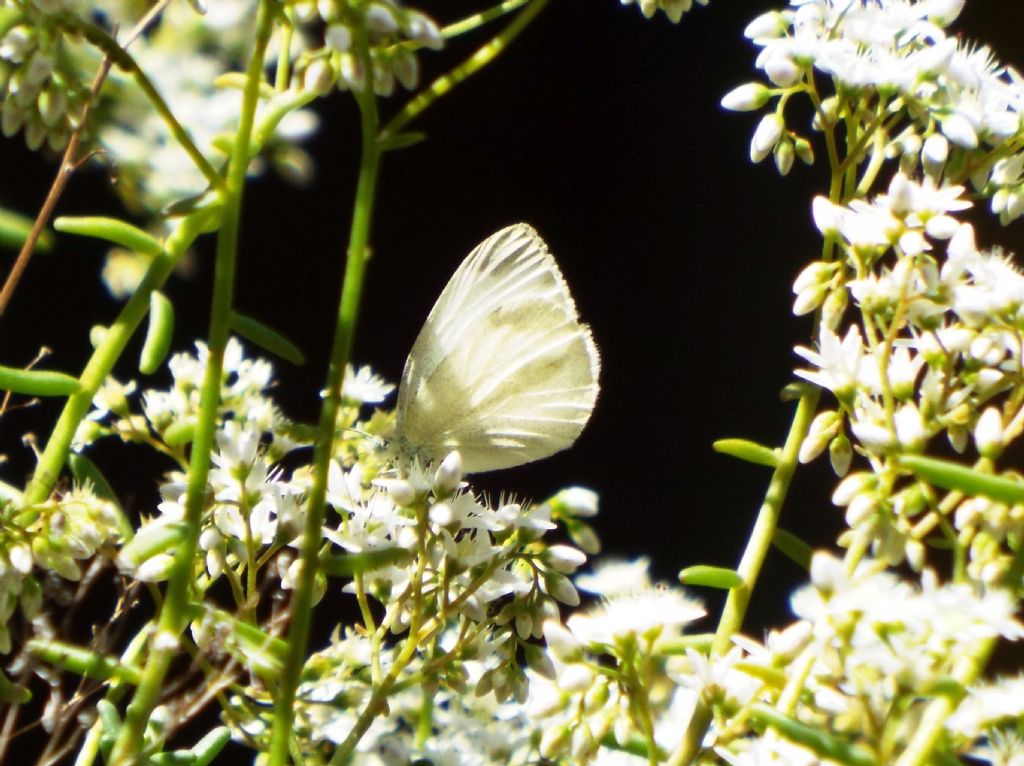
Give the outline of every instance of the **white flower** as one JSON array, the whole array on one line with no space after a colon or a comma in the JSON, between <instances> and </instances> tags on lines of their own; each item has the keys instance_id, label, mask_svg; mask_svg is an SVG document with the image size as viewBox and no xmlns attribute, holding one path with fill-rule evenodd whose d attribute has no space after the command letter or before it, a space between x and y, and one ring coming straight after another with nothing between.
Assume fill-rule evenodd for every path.
<instances>
[{"instance_id":1,"label":"white flower","mask_svg":"<svg viewBox=\"0 0 1024 766\"><path fill-rule=\"evenodd\" d=\"M750 701L762 687L762 682L747 673L737 669L735 665L743 660L743 652L739 646L734 646L726 654L709 657L690 648L686 648L686 654L691 666L690 672L674 674L673 679L684 688L703 695L713 695L721 693L730 700L743 705Z\"/></svg>"},{"instance_id":2,"label":"white flower","mask_svg":"<svg viewBox=\"0 0 1024 766\"><path fill-rule=\"evenodd\" d=\"M632 636L654 638L665 628L676 628L704 616L705 611L700 604L686 597L680 589L654 586L641 590L619 593L606 599L601 605L585 613L573 614L565 624L579 640L586 644L614 645L616 639Z\"/></svg>"},{"instance_id":3,"label":"white flower","mask_svg":"<svg viewBox=\"0 0 1024 766\"><path fill-rule=\"evenodd\" d=\"M608 597L647 589L652 585L648 573L650 561L646 556L630 561L615 559L604 559L598 563L593 573L578 575L575 580L577 586L586 592Z\"/></svg>"},{"instance_id":4,"label":"white flower","mask_svg":"<svg viewBox=\"0 0 1024 766\"><path fill-rule=\"evenodd\" d=\"M369 366L362 366L356 372L350 364L346 365L345 378L343 386L343 395L346 400L367 404L376 404L384 401L396 387L374 373Z\"/></svg>"},{"instance_id":5,"label":"white flower","mask_svg":"<svg viewBox=\"0 0 1024 766\"><path fill-rule=\"evenodd\" d=\"M857 389L862 379L861 363L864 357L864 349L859 327L853 324L842 340L828 328L822 327L819 336L819 350L814 351L805 347L795 347L794 352L819 370L796 370L795 375L830 391L841 401L848 401Z\"/></svg>"},{"instance_id":6,"label":"white flower","mask_svg":"<svg viewBox=\"0 0 1024 766\"><path fill-rule=\"evenodd\" d=\"M968 755L985 761L993 766L1024 766L1024 737L1012 730L995 729L988 733L988 743L973 749ZM963 727L954 727L953 722L965 706L969 709L972 697L968 696L960 708L946 724L954 731L963 731ZM977 732L980 726L970 730Z\"/></svg>"}]
</instances>

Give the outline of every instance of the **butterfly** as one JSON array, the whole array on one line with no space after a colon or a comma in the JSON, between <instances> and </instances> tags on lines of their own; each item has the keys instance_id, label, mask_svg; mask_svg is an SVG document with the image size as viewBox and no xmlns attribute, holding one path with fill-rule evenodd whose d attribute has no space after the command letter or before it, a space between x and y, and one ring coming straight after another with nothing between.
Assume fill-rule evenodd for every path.
<instances>
[{"instance_id":1,"label":"butterfly","mask_svg":"<svg viewBox=\"0 0 1024 766\"><path fill-rule=\"evenodd\" d=\"M434 305L408 356L399 387L396 428L400 452L425 462L437 461L458 449L466 474L514 467L546 457L572 446L591 416L599 390L600 357L588 326L581 323L567 285L548 247L532 227L521 222L498 231L479 244L459 266Z\"/></svg>"}]
</instances>

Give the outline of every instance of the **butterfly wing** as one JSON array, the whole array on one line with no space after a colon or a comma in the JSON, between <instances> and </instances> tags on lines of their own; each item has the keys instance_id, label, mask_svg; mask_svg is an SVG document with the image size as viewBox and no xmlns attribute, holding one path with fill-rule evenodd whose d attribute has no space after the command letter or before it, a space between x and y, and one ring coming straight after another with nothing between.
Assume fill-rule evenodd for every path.
<instances>
[{"instance_id":1,"label":"butterfly wing","mask_svg":"<svg viewBox=\"0 0 1024 766\"><path fill-rule=\"evenodd\" d=\"M599 356L588 327L580 323L572 297L553 257L536 231L526 224L517 224L498 231L475 248L456 271L430 313L408 357L399 390L396 419L399 435L424 457L439 458L457 448L462 454L464 470L469 473L510 467L546 457L572 445L592 413L598 390Z\"/></svg>"}]
</instances>

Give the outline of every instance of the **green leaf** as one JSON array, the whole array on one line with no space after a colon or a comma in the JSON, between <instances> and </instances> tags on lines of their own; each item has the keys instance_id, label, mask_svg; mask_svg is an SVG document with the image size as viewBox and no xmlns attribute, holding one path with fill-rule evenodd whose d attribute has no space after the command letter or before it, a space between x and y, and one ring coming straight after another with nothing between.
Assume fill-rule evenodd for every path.
<instances>
[{"instance_id":1,"label":"green leaf","mask_svg":"<svg viewBox=\"0 0 1024 766\"><path fill-rule=\"evenodd\" d=\"M408 131L386 137L378 141L378 148L382 151L391 151L398 150L410 147L422 142L426 139L426 133L419 131Z\"/></svg>"},{"instance_id":2,"label":"green leaf","mask_svg":"<svg viewBox=\"0 0 1024 766\"><path fill-rule=\"evenodd\" d=\"M732 667L735 669L761 681L771 688L776 690L780 690L784 688L788 680L787 674L781 670L754 663L744 662L735 662Z\"/></svg>"},{"instance_id":3,"label":"green leaf","mask_svg":"<svg viewBox=\"0 0 1024 766\"><path fill-rule=\"evenodd\" d=\"M322 570L329 576L349 577L386 566L408 561L410 553L407 549L395 547L359 553L327 556L321 559Z\"/></svg>"},{"instance_id":4,"label":"green leaf","mask_svg":"<svg viewBox=\"0 0 1024 766\"><path fill-rule=\"evenodd\" d=\"M20 249L28 238L34 225L33 219L16 212L0 207L0 246L12 249ZM37 241L36 249L42 252L50 250L53 244L53 237L51 232L44 230Z\"/></svg>"},{"instance_id":5,"label":"green leaf","mask_svg":"<svg viewBox=\"0 0 1024 766\"><path fill-rule=\"evenodd\" d=\"M118 558L130 565L137 566L157 555L184 543L188 533L188 525L183 522L165 524L150 524L143 527L121 551Z\"/></svg>"},{"instance_id":6,"label":"green leaf","mask_svg":"<svg viewBox=\"0 0 1024 766\"><path fill-rule=\"evenodd\" d=\"M195 766L209 766L231 739L230 729L225 726L219 726L208 733L190 750L196 756Z\"/></svg>"},{"instance_id":7,"label":"green leaf","mask_svg":"<svg viewBox=\"0 0 1024 766\"><path fill-rule=\"evenodd\" d=\"M735 457L743 461L772 468L777 467L779 460L779 450L770 448L744 439L732 438L718 440L713 443L713 449L717 452Z\"/></svg>"},{"instance_id":8,"label":"green leaf","mask_svg":"<svg viewBox=\"0 0 1024 766\"><path fill-rule=\"evenodd\" d=\"M811 559L813 555L813 548L803 540L791 532L779 527L774 531L772 541L773 546L805 571L810 571Z\"/></svg>"},{"instance_id":9,"label":"green leaf","mask_svg":"<svg viewBox=\"0 0 1024 766\"><path fill-rule=\"evenodd\" d=\"M29 652L38 659L61 670L69 671L83 677L104 681L111 679L136 684L141 680L142 672L141 668L122 664L117 658L98 654L90 650L60 641L32 639L26 645Z\"/></svg>"},{"instance_id":10,"label":"green leaf","mask_svg":"<svg viewBox=\"0 0 1024 766\"><path fill-rule=\"evenodd\" d=\"M17 705L24 704L30 701L32 697L31 692L26 688L11 681L1 668L0 671L0 702L8 704Z\"/></svg>"},{"instance_id":11,"label":"green leaf","mask_svg":"<svg viewBox=\"0 0 1024 766\"><path fill-rule=\"evenodd\" d=\"M780 393L780 401L794 401L802 398L817 389L811 383L800 381L794 381L783 388Z\"/></svg>"},{"instance_id":12,"label":"green leaf","mask_svg":"<svg viewBox=\"0 0 1024 766\"><path fill-rule=\"evenodd\" d=\"M156 753L149 758L149 763L153 766L194 766L196 759L194 753L188 750L176 750L174 751Z\"/></svg>"},{"instance_id":13,"label":"green leaf","mask_svg":"<svg viewBox=\"0 0 1024 766\"><path fill-rule=\"evenodd\" d=\"M625 743L620 744L611 731L602 737L601 745L609 750L623 752L650 761L648 743L643 737L637 734L632 734ZM656 762L662 762L668 759L669 754L660 747L656 747ZM541 761L541 763L548 763L548 761Z\"/></svg>"},{"instance_id":14,"label":"green leaf","mask_svg":"<svg viewBox=\"0 0 1024 766\"><path fill-rule=\"evenodd\" d=\"M195 425L195 421L181 421L171 425L163 432L162 437L165 443L171 447L179 447L191 443L194 437Z\"/></svg>"},{"instance_id":15,"label":"green leaf","mask_svg":"<svg viewBox=\"0 0 1024 766\"><path fill-rule=\"evenodd\" d=\"M913 455L904 455L899 458L899 463L910 470L919 478L941 488L962 492L970 496L980 495L1009 504L1024 503L1024 482L981 472L954 462Z\"/></svg>"},{"instance_id":16,"label":"green leaf","mask_svg":"<svg viewBox=\"0 0 1024 766\"><path fill-rule=\"evenodd\" d=\"M44 397L65 397L77 393L81 387L78 379L64 373L54 371L34 370L12 368L0 365L0 390L5 390L21 394Z\"/></svg>"},{"instance_id":17,"label":"green leaf","mask_svg":"<svg viewBox=\"0 0 1024 766\"><path fill-rule=\"evenodd\" d=\"M681 584L685 585L710 587L725 590L730 590L740 586L745 582L736 570L704 565L696 565L684 569L679 573L678 578Z\"/></svg>"},{"instance_id":18,"label":"green leaf","mask_svg":"<svg viewBox=\"0 0 1024 766\"><path fill-rule=\"evenodd\" d=\"M306 362L304 356L299 348L279 333L253 318L233 311L229 326L240 335L260 347L296 365L302 365Z\"/></svg>"},{"instance_id":19,"label":"green leaf","mask_svg":"<svg viewBox=\"0 0 1024 766\"><path fill-rule=\"evenodd\" d=\"M688 648L703 654L709 654L715 639L715 633L703 633L686 635L666 640L658 640L657 645L657 652L668 655L685 655Z\"/></svg>"},{"instance_id":20,"label":"green leaf","mask_svg":"<svg viewBox=\"0 0 1024 766\"><path fill-rule=\"evenodd\" d=\"M188 606L188 614L190 621L203 623L210 622L217 626L218 636L224 640L223 648L244 666L252 670L265 681L276 682L282 671L288 650L286 641L270 635L257 626L239 619L228 612L214 608L202 603L193 603Z\"/></svg>"},{"instance_id":21,"label":"green leaf","mask_svg":"<svg viewBox=\"0 0 1024 766\"><path fill-rule=\"evenodd\" d=\"M59 217L54 222L54 228L60 232L104 240L141 254L155 256L163 252L163 246L156 238L139 228L120 220L106 217L90 217Z\"/></svg>"},{"instance_id":22,"label":"green leaf","mask_svg":"<svg viewBox=\"0 0 1024 766\"><path fill-rule=\"evenodd\" d=\"M150 295L150 306L147 333L140 355L139 367L140 373L148 375L154 373L162 364L170 348L173 335L175 316L174 307L170 300L159 291L153 291Z\"/></svg>"},{"instance_id":23,"label":"green leaf","mask_svg":"<svg viewBox=\"0 0 1024 766\"><path fill-rule=\"evenodd\" d=\"M210 214L209 222L202 228L205 233L216 230L220 223L220 213L223 206L223 201L218 191L208 189L196 195L178 200L170 204L163 209L163 214L169 217L178 217L192 214L192 213L205 210Z\"/></svg>"},{"instance_id":24,"label":"green leaf","mask_svg":"<svg viewBox=\"0 0 1024 766\"><path fill-rule=\"evenodd\" d=\"M106 761L109 757L110 752L121 730L122 722L116 706L110 701L106 699L100 699L96 705L101 728L100 748Z\"/></svg>"},{"instance_id":25,"label":"green leaf","mask_svg":"<svg viewBox=\"0 0 1024 766\"><path fill-rule=\"evenodd\" d=\"M821 729L804 724L763 704L756 703L749 708L751 718L755 721L772 728L787 739L810 749L823 759L828 759L850 766L879 766L868 751Z\"/></svg>"}]
</instances>

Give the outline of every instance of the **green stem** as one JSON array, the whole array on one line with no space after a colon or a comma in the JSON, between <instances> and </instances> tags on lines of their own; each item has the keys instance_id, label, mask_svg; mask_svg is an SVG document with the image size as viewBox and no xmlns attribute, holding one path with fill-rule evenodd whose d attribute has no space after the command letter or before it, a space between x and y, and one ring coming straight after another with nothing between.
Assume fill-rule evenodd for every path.
<instances>
[{"instance_id":1,"label":"green stem","mask_svg":"<svg viewBox=\"0 0 1024 766\"><path fill-rule=\"evenodd\" d=\"M740 586L730 589L713 645L713 654L724 654L730 648L732 636L739 631L763 562L772 541L782 507L798 462L799 450L814 416L820 396L820 389L814 388L801 397L777 466L774 472L749 541L737 570L744 582Z\"/></svg>"},{"instance_id":2,"label":"green stem","mask_svg":"<svg viewBox=\"0 0 1024 766\"><path fill-rule=\"evenodd\" d=\"M85 738L73 766L92 766L99 754L103 730L102 721L98 720L93 724ZM133 664L141 656L150 632L147 625L134 636L121 656L121 661L126 664ZM106 700L115 703L123 696L130 686L126 681L117 680L109 688L105 696Z\"/></svg>"},{"instance_id":3,"label":"green stem","mask_svg":"<svg viewBox=\"0 0 1024 766\"><path fill-rule=\"evenodd\" d=\"M394 657L389 672L375 688L345 740L339 745L330 762L330 766L341 766L348 762L360 740L372 724L373 720L385 707L387 698L396 685L398 678L413 658L418 647L443 627L446 621L441 615L434 615L423 627L418 634L410 631L400 649ZM484 569L452 603L451 608L456 610L488 581L499 566L508 562L504 557L494 557Z\"/></svg>"},{"instance_id":4,"label":"green stem","mask_svg":"<svg viewBox=\"0 0 1024 766\"><path fill-rule=\"evenodd\" d=\"M23 496L23 504L30 505L41 502L47 498L62 470L78 426L89 412L92 400L122 354L128 342L149 310L151 293L162 286L178 261L209 222L210 211L201 211L186 217L175 232L168 238L163 252L154 258L138 288L104 335L103 341L95 350L79 378L81 390L69 398L49 438Z\"/></svg>"},{"instance_id":5,"label":"green stem","mask_svg":"<svg viewBox=\"0 0 1024 766\"><path fill-rule=\"evenodd\" d=\"M743 579L743 584L730 590L717 629L711 652L713 656L725 654L731 645L732 638L740 629L762 565L772 541L782 507L798 462L799 450L814 416L820 396L820 389L814 388L801 397L777 466L774 471L762 505L737 571ZM699 702L682 741L668 761L669 766L680 766L691 763L697 754L706 731L711 721L711 711L703 702Z\"/></svg>"},{"instance_id":6,"label":"green stem","mask_svg":"<svg viewBox=\"0 0 1024 766\"><path fill-rule=\"evenodd\" d=\"M549 0L533 0L505 29L476 51L464 62L436 79L425 89L412 98L388 123L380 133L380 140L383 142L395 136L412 120L459 84L488 64L507 48L510 44L540 12L546 5Z\"/></svg>"},{"instance_id":7,"label":"green stem","mask_svg":"<svg viewBox=\"0 0 1024 766\"><path fill-rule=\"evenodd\" d=\"M292 600L287 654L276 698L273 730L267 766L284 766L290 746L294 703L300 674L305 661L311 621L319 547L322 536L329 464L333 456L336 426L346 366L351 356L368 257L370 231L380 160L376 135L379 124L376 101L371 85L354 94L360 109L362 147L359 175L345 269L327 379L326 394L321 410L314 456L313 483L308 495L305 524L300 555L302 563ZM367 40L357 40L358 49L367 65L366 71L371 71Z\"/></svg>"},{"instance_id":8,"label":"green stem","mask_svg":"<svg viewBox=\"0 0 1024 766\"><path fill-rule=\"evenodd\" d=\"M934 755L935 748L946 731L946 723L949 717L960 701L959 697L945 695L935 698L930 702L914 730L913 736L903 753L895 762L895 766L924 766L935 762ZM964 689L974 683L982 673L998 639L994 637L981 640L975 652L962 656L953 669L952 676Z\"/></svg>"},{"instance_id":9,"label":"green stem","mask_svg":"<svg viewBox=\"0 0 1024 766\"><path fill-rule=\"evenodd\" d=\"M209 162L193 141L187 130L179 123L169 106L132 56L115 39L99 26L92 24L69 12L62 12L59 16L60 23L80 33L93 45L102 51L115 65L131 74L136 83L151 102L155 110L165 122L174 138L192 159L196 166L213 188L222 189L224 183L218 172Z\"/></svg>"},{"instance_id":10,"label":"green stem","mask_svg":"<svg viewBox=\"0 0 1024 766\"><path fill-rule=\"evenodd\" d=\"M491 21L509 13L527 4L531 0L505 0L492 7L467 17L459 21L446 26L441 31L442 37L447 40L469 32Z\"/></svg>"},{"instance_id":11,"label":"green stem","mask_svg":"<svg viewBox=\"0 0 1024 766\"><path fill-rule=\"evenodd\" d=\"M232 151L226 182L221 227L218 234L206 370L200 396L200 417L195 429L190 462L189 479L183 522L189 529L184 541L177 549L165 599L142 679L126 712L124 724L112 751L110 763L116 766L134 761L142 746L146 723L157 703L178 642L188 623L189 592L194 582L194 562L206 496L207 482L217 421L224 353L228 338L234 286L240 214L251 138L258 101L267 44L273 28L273 0L261 0L257 10L255 46L248 67L239 124Z\"/></svg>"}]
</instances>

